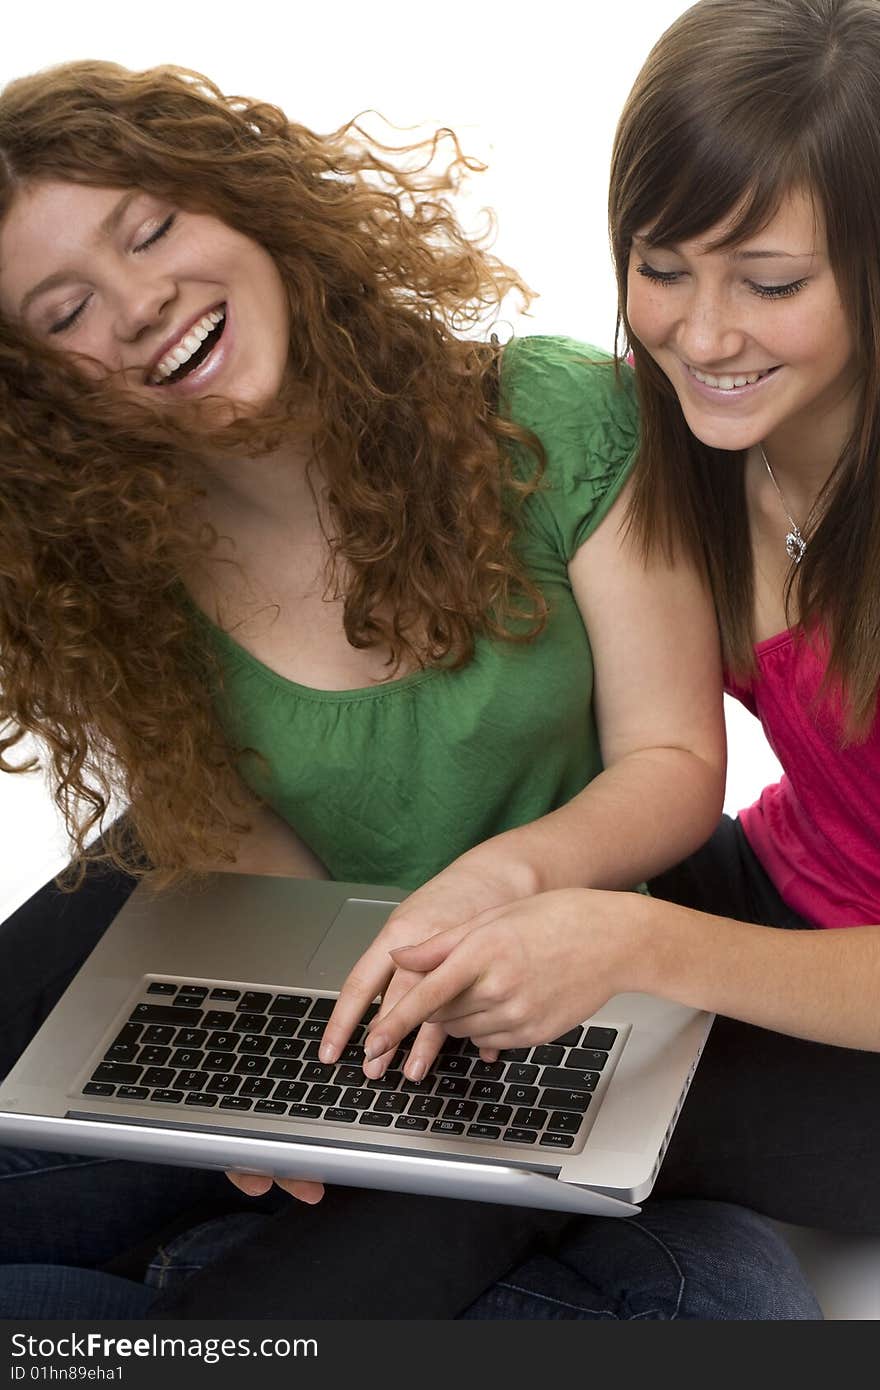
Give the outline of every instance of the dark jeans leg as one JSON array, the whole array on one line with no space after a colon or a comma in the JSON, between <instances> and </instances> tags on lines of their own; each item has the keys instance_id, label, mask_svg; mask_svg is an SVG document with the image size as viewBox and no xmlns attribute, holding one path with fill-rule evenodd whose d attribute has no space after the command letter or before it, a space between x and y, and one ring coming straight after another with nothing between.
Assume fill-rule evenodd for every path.
<instances>
[{"instance_id":1,"label":"dark jeans leg","mask_svg":"<svg viewBox=\"0 0 880 1390\"><path fill-rule=\"evenodd\" d=\"M152 1236L192 1212L193 1223L221 1211L241 1210L247 1202L220 1173L208 1171L0 1147L0 1262L99 1266L144 1241L153 1249ZM67 895L48 883L0 926L0 1070L8 1071L135 887L135 880L103 865L90 868L81 889ZM278 1204L264 1200L251 1209L260 1210Z\"/></svg>"},{"instance_id":2,"label":"dark jeans leg","mask_svg":"<svg viewBox=\"0 0 880 1390\"><path fill-rule=\"evenodd\" d=\"M783 1221L846 1232L880 1234L880 1196L873 1178L880 1156L880 1054L804 1041L725 1018L717 1018L655 1186L655 1196L709 1198L741 1204ZM725 817L712 839L687 862L650 883L652 894L703 911L773 927L803 929L810 927L783 902L751 850L739 825Z\"/></svg>"}]
</instances>

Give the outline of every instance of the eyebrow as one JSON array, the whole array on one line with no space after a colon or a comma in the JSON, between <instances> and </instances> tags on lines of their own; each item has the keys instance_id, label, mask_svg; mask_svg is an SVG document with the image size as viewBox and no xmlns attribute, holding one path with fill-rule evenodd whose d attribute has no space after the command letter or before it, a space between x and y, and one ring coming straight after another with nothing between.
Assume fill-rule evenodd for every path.
<instances>
[{"instance_id":1,"label":"eyebrow","mask_svg":"<svg viewBox=\"0 0 880 1390\"><path fill-rule=\"evenodd\" d=\"M133 201L142 194L140 189L134 189L123 195L100 224L96 239L106 238L114 234ZM69 271L60 271L46 277L24 295L19 308L19 315L23 316L26 310L37 297L65 282L70 278Z\"/></svg>"},{"instance_id":2,"label":"eyebrow","mask_svg":"<svg viewBox=\"0 0 880 1390\"><path fill-rule=\"evenodd\" d=\"M814 257L817 253L815 249L800 253L769 249L734 250L730 254L730 258L734 260L784 259L808 259ZM666 249L677 253L677 249L674 243L663 244L651 241L648 237L635 234L632 240L648 248L657 249Z\"/></svg>"}]
</instances>

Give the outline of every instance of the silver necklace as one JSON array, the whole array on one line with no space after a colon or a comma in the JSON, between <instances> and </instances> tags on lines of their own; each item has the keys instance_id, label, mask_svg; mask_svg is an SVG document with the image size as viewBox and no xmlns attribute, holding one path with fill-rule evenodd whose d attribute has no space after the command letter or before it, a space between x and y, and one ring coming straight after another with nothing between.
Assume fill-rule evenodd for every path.
<instances>
[{"instance_id":1,"label":"silver necklace","mask_svg":"<svg viewBox=\"0 0 880 1390\"><path fill-rule=\"evenodd\" d=\"M759 444L760 453L771 481L792 529L786 534L785 541L786 552L795 565L799 565L806 551L807 543L803 536L797 523L789 512L782 492L775 478L763 447Z\"/></svg>"}]
</instances>

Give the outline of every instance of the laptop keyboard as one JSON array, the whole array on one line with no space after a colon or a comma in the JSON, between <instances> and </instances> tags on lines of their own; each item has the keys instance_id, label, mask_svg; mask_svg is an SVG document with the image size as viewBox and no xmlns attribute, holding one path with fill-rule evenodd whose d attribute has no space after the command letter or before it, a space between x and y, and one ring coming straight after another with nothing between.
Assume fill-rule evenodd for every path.
<instances>
[{"instance_id":1,"label":"laptop keyboard","mask_svg":"<svg viewBox=\"0 0 880 1390\"><path fill-rule=\"evenodd\" d=\"M618 1032L614 1028L580 1025L549 1044L503 1051L497 1062L483 1062L470 1040L448 1037L432 1068L420 1083L404 1079L405 1045L397 1052L384 1076L370 1081L363 1074L363 1036L377 1006L371 1004L336 1064L321 1063L317 1051L336 997L152 981L82 1089L84 1095L184 1107L190 1110L231 1112L481 1140L518 1146L569 1149L575 1145Z\"/></svg>"}]
</instances>

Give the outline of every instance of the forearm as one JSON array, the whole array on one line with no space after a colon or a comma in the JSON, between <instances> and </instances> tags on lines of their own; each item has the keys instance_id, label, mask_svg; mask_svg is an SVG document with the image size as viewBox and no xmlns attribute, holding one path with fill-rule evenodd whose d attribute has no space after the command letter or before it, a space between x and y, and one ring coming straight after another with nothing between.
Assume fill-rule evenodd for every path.
<instances>
[{"instance_id":1,"label":"forearm","mask_svg":"<svg viewBox=\"0 0 880 1390\"><path fill-rule=\"evenodd\" d=\"M880 925L840 929L786 930L741 923L655 900L630 898L639 938L632 957L632 981L626 986L782 1033L838 1046L880 1051L880 1010L877 1003L880 980Z\"/></svg>"},{"instance_id":2,"label":"forearm","mask_svg":"<svg viewBox=\"0 0 880 1390\"><path fill-rule=\"evenodd\" d=\"M563 807L535 821L492 838L464 857L494 867L507 863L530 893L575 886L625 890L680 861L706 841L717 823L723 804L723 775L717 765L686 749L669 747L637 751L625 756L594 779L583 791Z\"/></svg>"}]
</instances>

